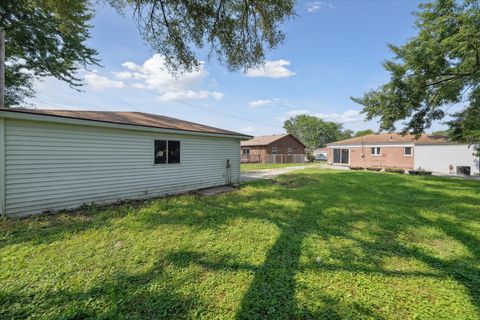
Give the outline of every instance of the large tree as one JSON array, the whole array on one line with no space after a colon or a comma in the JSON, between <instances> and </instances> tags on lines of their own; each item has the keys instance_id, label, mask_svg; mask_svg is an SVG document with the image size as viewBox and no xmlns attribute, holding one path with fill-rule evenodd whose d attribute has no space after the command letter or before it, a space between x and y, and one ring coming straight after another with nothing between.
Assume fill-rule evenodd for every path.
<instances>
[{"instance_id":1,"label":"large tree","mask_svg":"<svg viewBox=\"0 0 480 320\"><path fill-rule=\"evenodd\" d=\"M295 0L266 0L262 1L242 0L219 0L203 1L181 0L104 0L124 14L132 14L142 35L155 51L165 56L167 64L172 72L190 71L198 67L203 56L214 57L230 70L246 70L257 66L264 62L265 52L276 47L283 41L285 35L280 29L280 24L287 19L294 16ZM85 44L89 37L90 23L93 13L93 8L90 0L1 0L0 5L0 29L6 30L6 106L21 103L25 98L34 94L33 87L34 80L39 77L52 76L65 81L73 87L82 86L82 79L78 79L78 71L82 68L100 63L96 58L97 52Z\"/></svg>"},{"instance_id":2,"label":"large tree","mask_svg":"<svg viewBox=\"0 0 480 320\"><path fill-rule=\"evenodd\" d=\"M138 27L146 40L155 50L165 56L168 65L172 71L189 71L199 66L200 60L198 55L199 49L208 47L209 56L214 56L230 70L250 69L259 65L264 62L265 52L278 46L284 39L285 35L280 29L280 24L287 19L294 16L295 0L215 0L203 1L181 0L106 0L121 12L132 12Z\"/></svg>"},{"instance_id":3,"label":"large tree","mask_svg":"<svg viewBox=\"0 0 480 320\"><path fill-rule=\"evenodd\" d=\"M6 82L5 99L6 107L22 102L25 98L33 95L33 84L35 79L39 77L51 76L64 81L73 87L81 86L81 81L76 74L78 70L92 64L97 64L96 51L88 47L85 43L89 36L90 25L88 23L92 17L92 10L88 1L70 0L1 0L0 5L0 28L6 32L6 67L5 78Z\"/></svg>"},{"instance_id":4,"label":"large tree","mask_svg":"<svg viewBox=\"0 0 480 320\"><path fill-rule=\"evenodd\" d=\"M307 147L307 153L310 157L313 151L313 150L320 147L324 147L327 143L352 137L352 130L344 129L342 124L323 120L317 117L309 115L300 115L290 118L284 122L284 129L290 134L292 134L300 139Z\"/></svg>"},{"instance_id":5,"label":"large tree","mask_svg":"<svg viewBox=\"0 0 480 320\"><path fill-rule=\"evenodd\" d=\"M451 106L461 107L461 111L452 114L453 120L449 122L451 137L457 140L472 143L480 141L480 2L476 0L457 1L453 0L438 0L420 5L416 23L419 34L401 46L389 45L395 57L386 61L383 66L390 74L390 81L377 89L366 93L362 98L352 98L365 107L363 111L369 119L379 118L381 130L394 131L399 120L404 120L402 131L419 135L429 128L433 122L444 118Z\"/></svg>"}]
</instances>

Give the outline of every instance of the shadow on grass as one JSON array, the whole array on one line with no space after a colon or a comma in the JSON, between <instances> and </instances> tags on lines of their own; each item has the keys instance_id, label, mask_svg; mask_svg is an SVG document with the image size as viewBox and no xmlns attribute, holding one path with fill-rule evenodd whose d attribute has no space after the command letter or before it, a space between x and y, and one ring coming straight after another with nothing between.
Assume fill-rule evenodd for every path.
<instances>
[{"instance_id":1,"label":"shadow on grass","mask_svg":"<svg viewBox=\"0 0 480 320\"><path fill-rule=\"evenodd\" d=\"M407 277L427 277L445 279L454 279L468 290L470 301L480 315L480 238L467 225L471 222L480 222L480 183L431 177L412 177L390 174L353 172L301 173L280 177L274 182L259 181L249 184L255 190L208 198L201 198L194 196L180 197L109 209L99 214L60 219L53 217L40 218L39 223L17 222L29 228L6 227L9 233L0 243L0 247L25 242L46 243L68 237L69 233L94 228L103 228L110 225L112 220L134 214L132 226L147 231L161 225L176 225L189 226L192 230L211 229L221 232L223 227L235 219L259 219L277 226L281 232L260 266L236 261L236 256L216 255L213 259L199 252L180 250L168 254L163 260L182 269L193 263L206 269L233 272L244 269L253 274L253 278L235 315L237 319L343 318L347 316L379 318L383 317L374 308L354 302L348 304L322 291L316 295L325 307L313 311L297 301L298 284L295 277L304 270L333 271L348 271L365 274ZM106 306L116 305L119 296L124 305L106 315L127 315L134 318L183 317L203 302L200 298L178 295L175 283L162 286L161 290L151 292L145 289L151 281L159 280L160 264L143 275L131 275L119 274L97 288L81 293L63 292L57 301L64 305L74 304L75 299L87 299L92 296L104 297ZM468 249L470 257L447 259L439 257L411 241L407 243L397 236L410 233L411 228L436 228ZM335 255L336 263L301 263L305 239L312 236L327 240L337 237L348 240L366 254L360 256L348 248L339 248ZM431 271L406 271L386 269L383 263L386 256L417 260L428 266ZM357 223L364 223L371 228L368 241L359 235ZM80 318L100 316L82 308L70 313ZM18 300L23 298L5 295L0 299ZM27 316L34 310L25 310L21 314L9 316ZM138 292L132 296L121 292Z\"/></svg>"}]
</instances>

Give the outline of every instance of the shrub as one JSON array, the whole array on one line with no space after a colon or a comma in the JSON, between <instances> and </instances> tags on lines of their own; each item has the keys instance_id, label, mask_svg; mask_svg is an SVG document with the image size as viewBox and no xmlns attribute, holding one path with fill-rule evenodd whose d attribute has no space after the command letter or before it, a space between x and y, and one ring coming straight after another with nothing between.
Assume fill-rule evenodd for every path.
<instances>
[{"instance_id":1,"label":"shrub","mask_svg":"<svg viewBox=\"0 0 480 320\"><path fill-rule=\"evenodd\" d=\"M385 172L400 173L402 174L406 172L405 171L404 169L396 168L387 168L386 167Z\"/></svg>"},{"instance_id":2,"label":"shrub","mask_svg":"<svg viewBox=\"0 0 480 320\"><path fill-rule=\"evenodd\" d=\"M419 170L408 170L409 174L414 175L432 175L432 172L431 171Z\"/></svg>"}]
</instances>

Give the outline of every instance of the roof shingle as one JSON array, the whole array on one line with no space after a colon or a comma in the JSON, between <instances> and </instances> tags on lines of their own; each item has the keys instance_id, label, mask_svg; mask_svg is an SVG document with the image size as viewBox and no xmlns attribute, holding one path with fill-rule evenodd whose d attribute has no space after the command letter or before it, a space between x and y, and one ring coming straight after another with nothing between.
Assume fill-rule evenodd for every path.
<instances>
[{"instance_id":1,"label":"roof shingle","mask_svg":"<svg viewBox=\"0 0 480 320\"><path fill-rule=\"evenodd\" d=\"M406 135L402 135L398 133L381 133L379 134L372 134L359 137L356 137L327 144L328 146L345 145L368 144L389 144L408 143L408 142L416 144L449 144L456 143L449 140L446 136L434 135L422 134L417 140L415 135L408 134Z\"/></svg>"},{"instance_id":2,"label":"roof shingle","mask_svg":"<svg viewBox=\"0 0 480 320\"><path fill-rule=\"evenodd\" d=\"M111 123L138 126L166 129L216 134L242 136L246 138L250 138L250 136L231 131L208 126L196 123L159 115L140 112L126 112L104 111L88 111L66 110L13 108L1 111L33 114L87 120Z\"/></svg>"}]
</instances>

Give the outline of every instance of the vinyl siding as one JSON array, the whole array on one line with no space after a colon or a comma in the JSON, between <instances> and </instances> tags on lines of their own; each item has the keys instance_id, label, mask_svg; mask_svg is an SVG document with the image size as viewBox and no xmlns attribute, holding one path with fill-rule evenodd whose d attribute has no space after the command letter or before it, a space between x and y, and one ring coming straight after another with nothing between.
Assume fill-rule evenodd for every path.
<instances>
[{"instance_id":1,"label":"vinyl siding","mask_svg":"<svg viewBox=\"0 0 480 320\"><path fill-rule=\"evenodd\" d=\"M479 172L479 160L473 156L473 146L469 147L468 145L454 144L456 145L416 145L414 152L415 152L414 157L415 169L420 167L426 170L444 174L449 174L449 164L453 165L453 173L456 173L456 166L471 166L471 173L474 174Z\"/></svg>"},{"instance_id":2,"label":"vinyl siding","mask_svg":"<svg viewBox=\"0 0 480 320\"><path fill-rule=\"evenodd\" d=\"M143 198L185 192L201 188L224 185L229 182L238 183L240 174L240 141L236 138L230 138L156 133L43 122L6 119L5 124L5 203L6 211L9 216L19 216L77 207L83 204L112 202L125 199ZM153 164L153 144L155 139L168 139L181 141L181 164ZM226 159L230 159L231 169L226 170Z\"/></svg>"}]
</instances>

